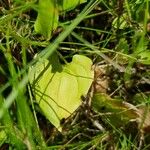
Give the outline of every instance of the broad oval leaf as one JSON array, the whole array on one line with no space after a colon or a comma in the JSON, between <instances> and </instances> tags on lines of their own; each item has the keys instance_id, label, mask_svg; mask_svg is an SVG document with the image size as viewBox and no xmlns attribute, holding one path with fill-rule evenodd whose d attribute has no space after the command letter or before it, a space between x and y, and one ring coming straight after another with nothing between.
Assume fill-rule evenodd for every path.
<instances>
[{"instance_id":1,"label":"broad oval leaf","mask_svg":"<svg viewBox=\"0 0 150 150\"><path fill-rule=\"evenodd\" d=\"M48 39L50 39L52 31L53 31L57 28L58 24L58 18L59 16L58 11L57 4L55 0L39 0L38 7L38 14L34 27L36 32L43 35L44 36Z\"/></svg>"},{"instance_id":2,"label":"broad oval leaf","mask_svg":"<svg viewBox=\"0 0 150 150\"><path fill-rule=\"evenodd\" d=\"M40 107L44 114L55 127L60 131L61 131L61 127L60 123L61 119L69 117L80 105L81 101L80 97L83 95L87 94L93 80L93 76L94 76L93 72L91 69L92 61L88 58L84 56L80 55L75 55L72 60L72 62L62 66L62 71L57 70L59 64L50 64L48 60L46 59L42 60L35 65L29 72L29 79L32 86L33 92L38 103ZM51 70L55 70L56 71L54 72ZM53 67L57 67L55 69Z\"/></svg>"}]
</instances>

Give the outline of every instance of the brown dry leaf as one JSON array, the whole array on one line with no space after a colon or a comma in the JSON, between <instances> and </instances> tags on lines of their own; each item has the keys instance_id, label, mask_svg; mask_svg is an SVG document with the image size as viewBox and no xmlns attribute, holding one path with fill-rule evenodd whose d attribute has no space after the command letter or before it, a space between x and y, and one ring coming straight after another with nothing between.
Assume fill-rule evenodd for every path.
<instances>
[{"instance_id":1,"label":"brown dry leaf","mask_svg":"<svg viewBox=\"0 0 150 150\"><path fill-rule=\"evenodd\" d=\"M139 108L138 108L132 104L129 103L118 99L114 99L112 98L108 95L104 93L96 93L93 95L92 102L92 108L103 116L104 116L104 120L105 118L109 118L110 122L115 126L121 126L126 124L130 122L137 122L138 126L141 132L147 133L145 132L150 132L150 110L147 106Z\"/></svg>"},{"instance_id":2,"label":"brown dry leaf","mask_svg":"<svg viewBox=\"0 0 150 150\"><path fill-rule=\"evenodd\" d=\"M94 71L94 83L93 81L94 92L97 93L97 92L106 93L108 89L109 83L109 77L106 76L107 66L108 65L99 65L95 64L95 66L94 64L92 68Z\"/></svg>"},{"instance_id":3,"label":"brown dry leaf","mask_svg":"<svg viewBox=\"0 0 150 150\"><path fill-rule=\"evenodd\" d=\"M144 132L145 133L150 133L150 108L145 106L143 106L139 108L139 111L141 115L140 119L138 123L139 123L139 128L141 128Z\"/></svg>"}]
</instances>

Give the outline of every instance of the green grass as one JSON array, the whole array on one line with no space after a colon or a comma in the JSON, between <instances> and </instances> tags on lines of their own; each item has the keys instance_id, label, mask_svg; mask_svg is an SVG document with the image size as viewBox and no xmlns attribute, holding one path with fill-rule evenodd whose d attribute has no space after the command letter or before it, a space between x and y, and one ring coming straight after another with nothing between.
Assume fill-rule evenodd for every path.
<instances>
[{"instance_id":1,"label":"green grass","mask_svg":"<svg viewBox=\"0 0 150 150\"><path fill-rule=\"evenodd\" d=\"M111 122L107 121L107 117L98 116L90 107L87 108L83 105L76 114L70 117L64 126L63 132L59 133L42 114L34 98L31 87L28 82L28 69L42 58L49 58L53 52L57 52L60 58L63 63L71 60L72 56L77 53L85 55L89 57L93 60L93 64L101 63L105 65L109 65L106 76L109 77L109 86L107 90L107 94L113 97L117 97L136 106L142 105L146 108L149 108L150 98L149 87L150 81L149 77L150 53L149 43L150 35L147 26L150 12L149 7L150 0L134 1L119 1L118 3L114 0L110 2L106 0L92 0L79 6L73 10L60 15L60 19L59 26L63 31L57 35L52 35L52 40L47 40L41 35L37 35L34 30L34 24L37 13L35 10L37 9L35 1L14 1L9 4L10 9L6 9L3 3L0 10L0 100L0 147L7 149L36 149L69 149L74 150L78 149L82 150L87 149L109 149L109 148L126 150L133 149L137 150L142 149L149 149L149 131L145 130L144 137L145 143L141 139L141 135L140 130L135 123L119 128L111 124ZM94 124L94 120L98 121L106 130L101 132ZM148 123L147 128L150 129L150 123ZM85 109L91 113L86 113Z\"/></svg>"}]
</instances>

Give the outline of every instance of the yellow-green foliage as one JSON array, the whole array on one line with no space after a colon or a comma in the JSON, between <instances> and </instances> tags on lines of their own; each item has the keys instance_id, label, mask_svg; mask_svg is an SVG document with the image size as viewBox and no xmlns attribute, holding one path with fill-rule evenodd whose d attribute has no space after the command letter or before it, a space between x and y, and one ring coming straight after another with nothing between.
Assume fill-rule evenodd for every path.
<instances>
[{"instance_id":1,"label":"yellow-green foliage","mask_svg":"<svg viewBox=\"0 0 150 150\"><path fill-rule=\"evenodd\" d=\"M86 2L86 0L61 0L57 1L55 0L39 0L38 7L38 14L34 27L36 32L42 34L46 39L50 39L51 37L52 31L54 31L57 27L58 26L59 12L63 12L68 11L75 8L78 5L84 2Z\"/></svg>"},{"instance_id":2,"label":"yellow-green foliage","mask_svg":"<svg viewBox=\"0 0 150 150\"><path fill-rule=\"evenodd\" d=\"M69 117L80 105L81 101L80 97L83 95L87 94L93 80L93 72L91 69L92 61L88 58L86 56L78 55L74 55L73 58L72 62L67 64L63 66L57 62L51 62L46 59L40 61L31 69L30 70L29 75L29 79L32 85L32 88L35 95L36 100L44 114L49 120L53 125L61 131L61 128L60 123L61 119Z\"/></svg>"}]
</instances>

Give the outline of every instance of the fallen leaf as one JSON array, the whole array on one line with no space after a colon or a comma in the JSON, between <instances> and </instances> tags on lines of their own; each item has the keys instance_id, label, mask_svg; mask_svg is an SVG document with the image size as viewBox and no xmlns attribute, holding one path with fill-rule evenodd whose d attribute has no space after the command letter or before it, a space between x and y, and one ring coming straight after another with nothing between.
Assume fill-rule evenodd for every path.
<instances>
[{"instance_id":1,"label":"fallen leaf","mask_svg":"<svg viewBox=\"0 0 150 150\"><path fill-rule=\"evenodd\" d=\"M102 117L104 119L109 119L110 123L117 127L119 126L123 126L128 123L132 121L133 121L137 122L139 130L145 133L150 133L150 108L147 106L141 106L137 108L137 107L129 103L122 100L116 99L111 98L111 97L104 93L96 93L93 95L92 102L92 109L99 113Z\"/></svg>"}]
</instances>

